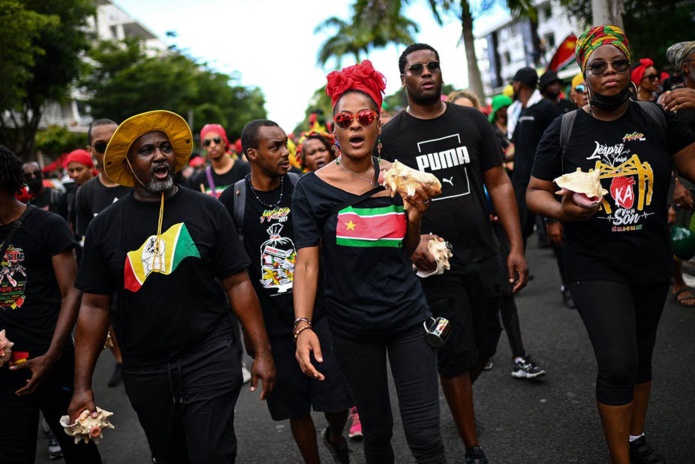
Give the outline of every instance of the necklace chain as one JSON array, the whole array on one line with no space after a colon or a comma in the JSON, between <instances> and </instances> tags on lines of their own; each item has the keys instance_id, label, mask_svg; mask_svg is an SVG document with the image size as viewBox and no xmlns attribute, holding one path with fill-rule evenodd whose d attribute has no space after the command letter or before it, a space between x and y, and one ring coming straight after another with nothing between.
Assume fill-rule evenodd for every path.
<instances>
[{"instance_id":1,"label":"necklace chain","mask_svg":"<svg viewBox=\"0 0 695 464\"><path fill-rule=\"evenodd\" d=\"M251 181L250 174L246 174L246 179L250 188L250 189L257 201L267 208L272 209L280 205L282 201L284 193L284 177L285 176L281 177L280 186L280 195L276 203L272 204L273 205L268 204L261 199L254 188Z\"/></svg>"},{"instance_id":2,"label":"necklace chain","mask_svg":"<svg viewBox=\"0 0 695 464\"><path fill-rule=\"evenodd\" d=\"M376 187L376 185L373 180L374 179L369 179L345 167L341 161L342 157L342 155L340 155L336 160L336 164L345 171L369 183L371 186ZM372 159L374 158L373 156Z\"/></svg>"}]
</instances>

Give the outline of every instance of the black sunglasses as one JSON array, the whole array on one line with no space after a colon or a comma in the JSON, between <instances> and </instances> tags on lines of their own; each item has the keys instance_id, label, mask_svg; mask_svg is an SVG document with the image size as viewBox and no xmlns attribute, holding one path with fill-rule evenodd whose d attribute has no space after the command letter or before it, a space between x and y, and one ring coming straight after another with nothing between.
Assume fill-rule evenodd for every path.
<instances>
[{"instance_id":1,"label":"black sunglasses","mask_svg":"<svg viewBox=\"0 0 695 464\"><path fill-rule=\"evenodd\" d=\"M592 63L589 67L592 74L598 76L603 74L607 71L609 63L614 71L618 73L622 73L628 70L631 62L627 59L617 59L611 62L605 61L599 61Z\"/></svg>"},{"instance_id":2,"label":"black sunglasses","mask_svg":"<svg viewBox=\"0 0 695 464\"><path fill-rule=\"evenodd\" d=\"M209 147L213 141L216 145L219 145L222 141L223 140L219 137L215 137L211 139L205 139L202 144L203 144L204 147Z\"/></svg>"},{"instance_id":3,"label":"black sunglasses","mask_svg":"<svg viewBox=\"0 0 695 464\"><path fill-rule=\"evenodd\" d=\"M657 74L649 74L651 75L646 75L642 78L645 79L647 79L651 81L655 81L659 79L659 75Z\"/></svg>"},{"instance_id":4,"label":"black sunglasses","mask_svg":"<svg viewBox=\"0 0 695 464\"><path fill-rule=\"evenodd\" d=\"M28 179L31 178L42 178L43 176L42 171L38 170L36 171L25 171L24 173L24 177Z\"/></svg>"},{"instance_id":5,"label":"black sunglasses","mask_svg":"<svg viewBox=\"0 0 695 464\"><path fill-rule=\"evenodd\" d=\"M410 71L412 75L418 75L422 74L425 66L427 67L428 71L432 72L436 72L440 70L440 63L435 61L425 63L416 63L406 68L406 70Z\"/></svg>"},{"instance_id":6,"label":"black sunglasses","mask_svg":"<svg viewBox=\"0 0 695 464\"><path fill-rule=\"evenodd\" d=\"M98 141L100 142L96 142L93 146L93 149L97 152L103 154L105 151L108 143L103 141Z\"/></svg>"}]
</instances>

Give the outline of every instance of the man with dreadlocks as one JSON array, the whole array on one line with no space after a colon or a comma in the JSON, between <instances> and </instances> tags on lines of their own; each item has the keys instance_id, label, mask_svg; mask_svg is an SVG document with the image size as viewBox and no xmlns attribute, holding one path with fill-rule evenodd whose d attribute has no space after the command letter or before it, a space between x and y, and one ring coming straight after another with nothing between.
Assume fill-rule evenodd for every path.
<instances>
[{"instance_id":1,"label":"man with dreadlocks","mask_svg":"<svg viewBox=\"0 0 695 464\"><path fill-rule=\"evenodd\" d=\"M225 293L246 332L248 343L256 355L252 370L251 390L255 391L259 378L263 383L262 400L273 389L275 369L258 301L246 271L249 262L235 233L232 219L219 201L198 192L176 187L172 175L186 164L191 153L193 138L186 121L175 113L159 110L136 115L123 122L114 133L104 154L104 170L118 184L133 187L134 191L99 214L89 225L76 286L84 292L76 332L76 360L75 391L69 412L73 422L84 410L95 411L91 380L97 357L104 343L109 323L112 294L116 294L117 310L113 312L113 324L123 355L123 380L127 394L145 432L155 461L169 464L195 462L215 463L235 461L234 409L242 384L241 366L234 340L231 315Z\"/></svg>"}]
</instances>

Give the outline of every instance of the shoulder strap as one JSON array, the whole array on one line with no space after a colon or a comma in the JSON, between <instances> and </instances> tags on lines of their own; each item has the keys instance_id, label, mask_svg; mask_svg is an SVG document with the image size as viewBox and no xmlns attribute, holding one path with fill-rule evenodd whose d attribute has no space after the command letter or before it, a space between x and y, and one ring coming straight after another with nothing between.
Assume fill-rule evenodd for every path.
<instances>
[{"instance_id":1,"label":"shoulder strap","mask_svg":"<svg viewBox=\"0 0 695 464\"><path fill-rule=\"evenodd\" d=\"M292 172L288 172L287 174L293 186L296 185L296 184L301 177L299 174Z\"/></svg>"},{"instance_id":2,"label":"shoulder strap","mask_svg":"<svg viewBox=\"0 0 695 464\"><path fill-rule=\"evenodd\" d=\"M246 184L246 177L236 182L233 187L234 188L233 203L233 218L238 235L243 245L243 232L244 218L246 199L246 193L247 189Z\"/></svg>"},{"instance_id":3,"label":"shoulder strap","mask_svg":"<svg viewBox=\"0 0 695 464\"><path fill-rule=\"evenodd\" d=\"M574 123L576 119L578 109L562 114L560 134L560 142L562 150L562 154L564 155L569 140L572 132Z\"/></svg>"},{"instance_id":4,"label":"shoulder strap","mask_svg":"<svg viewBox=\"0 0 695 464\"><path fill-rule=\"evenodd\" d=\"M14 238L17 232L20 228L23 222L29 214L35 207L32 205L27 205L26 209L18 219L13 222L13 226L4 241L0 250L0 261L4 261L5 253L10 243Z\"/></svg>"},{"instance_id":5,"label":"shoulder strap","mask_svg":"<svg viewBox=\"0 0 695 464\"><path fill-rule=\"evenodd\" d=\"M212 174L212 168L209 164L205 169L205 171L208 183L212 196L216 198L218 196L216 192L215 185Z\"/></svg>"},{"instance_id":6,"label":"shoulder strap","mask_svg":"<svg viewBox=\"0 0 695 464\"><path fill-rule=\"evenodd\" d=\"M639 106L649 117L655 121L660 129L663 142L667 141L667 137L668 131L667 122L662 110L658 105L652 102L644 101L637 101Z\"/></svg>"}]
</instances>

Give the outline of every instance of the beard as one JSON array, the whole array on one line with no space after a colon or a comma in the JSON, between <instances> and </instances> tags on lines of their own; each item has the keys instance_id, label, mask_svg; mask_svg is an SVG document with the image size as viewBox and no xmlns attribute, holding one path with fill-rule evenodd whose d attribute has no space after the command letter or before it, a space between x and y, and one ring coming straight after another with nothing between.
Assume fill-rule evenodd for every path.
<instances>
[{"instance_id":1,"label":"beard","mask_svg":"<svg viewBox=\"0 0 695 464\"><path fill-rule=\"evenodd\" d=\"M156 180L153 176L145 187L147 190L153 193L162 193L162 192L166 193L173 189L174 185L173 177L170 174L165 180L161 181Z\"/></svg>"}]
</instances>

